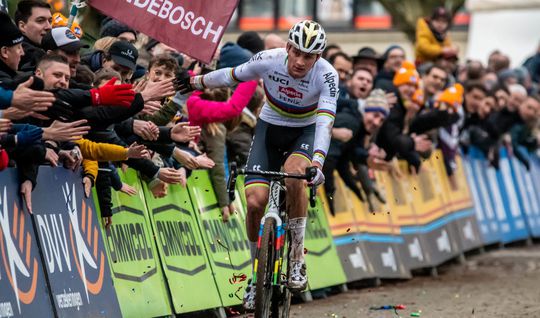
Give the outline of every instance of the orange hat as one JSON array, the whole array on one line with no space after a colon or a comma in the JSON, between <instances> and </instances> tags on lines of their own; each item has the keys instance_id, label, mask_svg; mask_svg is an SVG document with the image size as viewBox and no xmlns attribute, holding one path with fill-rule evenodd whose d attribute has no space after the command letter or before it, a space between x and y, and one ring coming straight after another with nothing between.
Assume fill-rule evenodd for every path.
<instances>
[{"instance_id":1,"label":"orange hat","mask_svg":"<svg viewBox=\"0 0 540 318\"><path fill-rule=\"evenodd\" d=\"M66 2L65 0L47 0L47 3L51 5L51 7L53 10L53 12L58 12L63 10L65 6Z\"/></svg>"},{"instance_id":2,"label":"orange hat","mask_svg":"<svg viewBox=\"0 0 540 318\"><path fill-rule=\"evenodd\" d=\"M61 12L57 12L53 14L52 19L52 28L67 26L68 22L68 20ZM82 29L78 23L74 21L72 25L71 30L74 34L76 37L80 39L82 37L83 33Z\"/></svg>"},{"instance_id":3,"label":"orange hat","mask_svg":"<svg viewBox=\"0 0 540 318\"><path fill-rule=\"evenodd\" d=\"M407 84L417 85L420 78L418 73L416 70L415 65L411 62L407 61L403 61L401 66L399 70L395 74L393 81L394 86L398 86L402 85Z\"/></svg>"},{"instance_id":4,"label":"orange hat","mask_svg":"<svg viewBox=\"0 0 540 318\"><path fill-rule=\"evenodd\" d=\"M436 104L435 102L436 107L440 108L444 108L443 104L451 108L455 111L463 102L463 97L464 89L462 85L457 83L449 87L442 92L436 99Z\"/></svg>"},{"instance_id":5,"label":"orange hat","mask_svg":"<svg viewBox=\"0 0 540 318\"><path fill-rule=\"evenodd\" d=\"M417 104L421 106L424 105L425 102L424 93L423 89L417 89L414 93L412 97L412 101Z\"/></svg>"}]
</instances>

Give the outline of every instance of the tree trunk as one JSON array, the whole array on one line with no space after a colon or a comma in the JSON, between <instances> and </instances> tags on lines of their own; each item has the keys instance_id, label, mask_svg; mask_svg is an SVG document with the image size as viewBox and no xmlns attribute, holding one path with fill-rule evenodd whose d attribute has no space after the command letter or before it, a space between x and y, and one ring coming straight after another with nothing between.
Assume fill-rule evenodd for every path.
<instances>
[{"instance_id":1,"label":"tree trunk","mask_svg":"<svg viewBox=\"0 0 540 318\"><path fill-rule=\"evenodd\" d=\"M452 17L464 4L466 0L408 0L404 1L388 0L378 0L389 14L390 14L395 27L405 33L408 39L413 43L415 42L415 31L418 18L423 17L427 17L431 15L434 8L438 6L444 6L452 13Z\"/></svg>"}]
</instances>

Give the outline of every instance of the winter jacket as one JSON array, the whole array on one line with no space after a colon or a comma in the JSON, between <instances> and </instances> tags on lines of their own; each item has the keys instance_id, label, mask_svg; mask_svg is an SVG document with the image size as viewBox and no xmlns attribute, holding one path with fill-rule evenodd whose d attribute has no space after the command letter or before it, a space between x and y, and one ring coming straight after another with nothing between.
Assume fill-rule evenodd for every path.
<instances>
[{"instance_id":1,"label":"winter jacket","mask_svg":"<svg viewBox=\"0 0 540 318\"><path fill-rule=\"evenodd\" d=\"M157 112L151 115L140 115L136 117L142 120L154 122L158 126L165 126L174 119L174 117L181 108L170 98Z\"/></svg>"},{"instance_id":2,"label":"winter jacket","mask_svg":"<svg viewBox=\"0 0 540 318\"><path fill-rule=\"evenodd\" d=\"M91 141L87 139L82 138L74 142L79 146L83 158L90 160L101 161L123 161L127 159L127 148L118 145L106 143L100 143Z\"/></svg>"},{"instance_id":3,"label":"winter jacket","mask_svg":"<svg viewBox=\"0 0 540 318\"><path fill-rule=\"evenodd\" d=\"M9 107L11 104L12 99L13 95L13 91L12 90L8 90L1 87L0 88L0 109L4 109Z\"/></svg>"},{"instance_id":4,"label":"winter jacket","mask_svg":"<svg viewBox=\"0 0 540 318\"><path fill-rule=\"evenodd\" d=\"M46 53L44 50L25 36L22 43L24 54L21 58L19 65L18 70L25 72L28 71L32 72L36 70L38 63L41 59Z\"/></svg>"},{"instance_id":5,"label":"winter jacket","mask_svg":"<svg viewBox=\"0 0 540 318\"><path fill-rule=\"evenodd\" d=\"M397 94L396 92L397 90L393 83L393 79L395 74L396 73L392 71L382 70L375 76L373 88L378 88L383 89L386 93L393 92Z\"/></svg>"},{"instance_id":6,"label":"winter jacket","mask_svg":"<svg viewBox=\"0 0 540 318\"><path fill-rule=\"evenodd\" d=\"M229 205L229 200L226 186L224 161L227 129L223 124L218 124L219 132L215 135L210 135L206 129L203 129L202 135L203 141L204 139L205 150L209 158L210 158L215 162L215 166L210 169L210 176L217 199L220 208Z\"/></svg>"},{"instance_id":7,"label":"winter jacket","mask_svg":"<svg viewBox=\"0 0 540 318\"><path fill-rule=\"evenodd\" d=\"M240 115L242 111L247 105L256 90L257 81L249 81L247 82L240 83L228 101L224 102L205 100L200 97L202 93L201 91L197 91L192 94L187 101L187 107L190 124L193 125L202 126L207 123L218 122L223 122Z\"/></svg>"},{"instance_id":8,"label":"winter jacket","mask_svg":"<svg viewBox=\"0 0 540 318\"><path fill-rule=\"evenodd\" d=\"M432 61L442 54L443 47L448 47L452 46L452 42L448 34L446 36L443 42L439 42L431 30L425 18L421 18L417 20L416 35L416 40L415 51L417 64L423 63L427 61Z\"/></svg>"},{"instance_id":9,"label":"winter jacket","mask_svg":"<svg viewBox=\"0 0 540 318\"><path fill-rule=\"evenodd\" d=\"M243 109L241 123L235 129L228 133L226 139L227 153L228 157L231 162L236 162L239 167L243 167L247 162L252 140L254 133L257 120L255 116L249 109L245 108Z\"/></svg>"}]
</instances>

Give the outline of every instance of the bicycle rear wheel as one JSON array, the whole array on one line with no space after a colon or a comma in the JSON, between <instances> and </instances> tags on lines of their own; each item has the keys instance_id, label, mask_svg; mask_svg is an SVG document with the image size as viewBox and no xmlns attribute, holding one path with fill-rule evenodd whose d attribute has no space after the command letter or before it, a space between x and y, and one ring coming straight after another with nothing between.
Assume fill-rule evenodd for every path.
<instances>
[{"instance_id":1,"label":"bicycle rear wheel","mask_svg":"<svg viewBox=\"0 0 540 318\"><path fill-rule=\"evenodd\" d=\"M276 253L275 249L276 231L276 221L272 218L266 218L263 228L263 233L261 239L261 246L259 250L256 278L255 316L255 318L268 318L271 313L272 296L273 292L272 276Z\"/></svg>"}]
</instances>

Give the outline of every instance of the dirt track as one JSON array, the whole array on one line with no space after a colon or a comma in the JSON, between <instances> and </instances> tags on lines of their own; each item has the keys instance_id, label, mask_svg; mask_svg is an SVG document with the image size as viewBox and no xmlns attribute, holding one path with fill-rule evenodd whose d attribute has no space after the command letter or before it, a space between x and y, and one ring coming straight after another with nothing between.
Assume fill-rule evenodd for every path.
<instances>
[{"instance_id":1,"label":"dirt track","mask_svg":"<svg viewBox=\"0 0 540 318\"><path fill-rule=\"evenodd\" d=\"M516 247L493 251L469 257L464 265L450 264L439 269L439 276L434 278L427 276L416 277L411 280L389 283L383 283L382 287L372 288L352 289L347 292L316 300L312 302L295 305L292 311L292 317L333 317L337 318L368 317L376 318L395 317L411 317L411 313L421 311L420 316L424 318L470 317L481 318L504 317L540 317L540 245L529 247ZM373 306L391 305L402 304L408 307L404 310L400 310L397 315L392 311L375 311L368 309Z\"/></svg>"}]
</instances>

